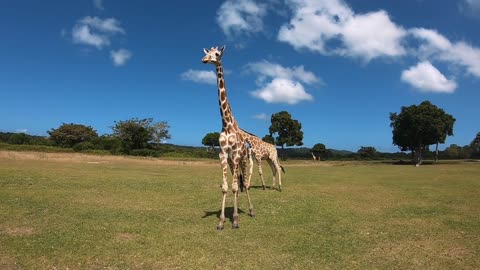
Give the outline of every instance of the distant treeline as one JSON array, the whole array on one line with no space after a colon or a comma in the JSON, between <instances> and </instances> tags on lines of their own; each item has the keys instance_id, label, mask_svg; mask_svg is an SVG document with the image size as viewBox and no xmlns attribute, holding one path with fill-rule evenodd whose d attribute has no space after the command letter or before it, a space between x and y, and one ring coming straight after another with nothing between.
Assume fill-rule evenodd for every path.
<instances>
[{"instance_id":1,"label":"distant treeline","mask_svg":"<svg viewBox=\"0 0 480 270\"><path fill-rule=\"evenodd\" d=\"M207 158L214 159L218 158L218 154L207 147L202 147L182 146L164 143L158 144L151 143L146 145L144 149L132 149L127 153L122 150L122 144L119 138L109 135L104 135L93 138L90 140L76 144L71 147L60 147L52 140L48 137L30 135L23 133L0 132L0 149L8 150L27 151L58 152L79 152L99 154L143 156L148 157L165 157L188 158ZM410 160L412 154L403 152L390 153L386 153L374 151L367 155L361 151L355 152L343 150L327 149L320 157L321 160ZM471 150L469 146L460 147L452 144L443 151L439 151L439 159L458 159L479 158L479 154ZM279 154L284 155L290 159L312 159L312 148L302 147L291 148L279 149ZM425 151L425 158L430 159L434 158L434 152L430 151Z\"/></svg>"}]
</instances>

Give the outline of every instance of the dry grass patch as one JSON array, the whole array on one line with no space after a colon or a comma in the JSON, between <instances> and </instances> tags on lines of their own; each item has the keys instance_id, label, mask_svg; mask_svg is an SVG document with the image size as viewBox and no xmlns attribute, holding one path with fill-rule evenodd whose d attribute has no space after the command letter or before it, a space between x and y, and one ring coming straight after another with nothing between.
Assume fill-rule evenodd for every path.
<instances>
[{"instance_id":1,"label":"dry grass patch","mask_svg":"<svg viewBox=\"0 0 480 270\"><path fill-rule=\"evenodd\" d=\"M35 230L31 227L9 227L4 229L4 233L10 236L29 236L34 234L35 232Z\"/></svg>"}]
</instances>

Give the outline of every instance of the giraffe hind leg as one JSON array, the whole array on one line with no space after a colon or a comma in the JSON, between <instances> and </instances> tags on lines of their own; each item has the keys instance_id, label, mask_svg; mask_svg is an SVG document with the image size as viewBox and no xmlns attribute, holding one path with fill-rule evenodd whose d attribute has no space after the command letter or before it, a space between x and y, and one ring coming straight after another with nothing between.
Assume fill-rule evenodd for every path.
<instances>
[{"instance_id":1,"label":"giraffe hind leg","mask_svg":"<svg viewBox=\"0 0 480 270\"><path fill-rule=\"evenodd\" d=\"M262 182L262 187L264 191L265 189L265 183L263 175L263 171L261 163L261 159L257 159L257 164L260 177Z\"/></svg>"}]
</instances>

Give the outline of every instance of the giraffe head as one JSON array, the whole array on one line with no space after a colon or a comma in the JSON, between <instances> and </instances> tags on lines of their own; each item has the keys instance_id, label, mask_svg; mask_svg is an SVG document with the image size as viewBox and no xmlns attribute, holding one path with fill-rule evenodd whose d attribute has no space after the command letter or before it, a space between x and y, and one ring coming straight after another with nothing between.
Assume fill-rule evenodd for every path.
<instances>
[{"instance_id":1,"label":"giraffe head","mask_svg":"<svg viewBox=\"0 0 480 270\"><path fill-rule=\"evenodd\" d=\"M219 50L218 47L212 47L210 50L205 48L204 47L204 51L206 55L202 58L202 62L204 63L208 63L215 64L220 63L221 59L222 56L225 49L225 46L222 46Z\"/></svg>"}]
</instances>

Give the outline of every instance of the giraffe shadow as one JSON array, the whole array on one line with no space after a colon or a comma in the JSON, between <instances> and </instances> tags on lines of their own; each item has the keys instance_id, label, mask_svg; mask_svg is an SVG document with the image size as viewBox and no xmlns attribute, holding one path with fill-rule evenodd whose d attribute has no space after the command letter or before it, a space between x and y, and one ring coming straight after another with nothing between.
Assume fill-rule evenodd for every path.
<instances>
[{"instance_id":1,"label":"giraffe shadow","mask_svg":"<svg viewBox=\"0 0 480 270\"><path fill-rule=\"evenodd\" d=\"M202 216L202 218L206 218L211 216L215 216L218 218L220 218L221 209L217 211L204 211L204 216ZM225 217L229 219L232 224L233 222L233 216L234 208L232 207L226 207L225 210ZM239 208L238 209L238 213L239 215L245 213L244 211Z\"/></svg>"},{"instance_id":2,"label":"giraffe shadow","mask_svg":"<svg viewBox=\"0 0 480 270\"><path fill-rule=\"evenodd\" d=\"M250 189L256 189L263 190L263 186L256 185L258 186L250 186ZM281 191L277 188L273 188L273 190L271 186L265 186L265 190L272 190Z\"/></svg>"}]
</instances>

